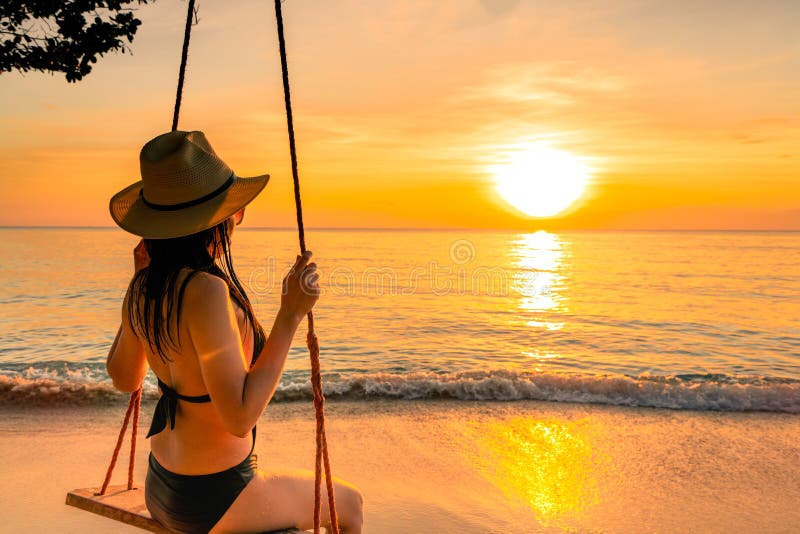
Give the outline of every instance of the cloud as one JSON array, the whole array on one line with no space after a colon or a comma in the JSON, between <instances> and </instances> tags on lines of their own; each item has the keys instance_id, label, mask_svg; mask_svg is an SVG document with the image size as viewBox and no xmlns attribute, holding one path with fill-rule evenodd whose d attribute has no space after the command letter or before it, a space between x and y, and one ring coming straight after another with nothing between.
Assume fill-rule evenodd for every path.
<instances>
[{"instance_id":1,"label":"cloud","mask_svg":"<svg viewBox=\"0 0 800 534\"><path fill-rule=\"evenodd\" d=\"M625 90L626 84L622 77L612 75L572 62L556 62L554 63L516 63L499 65L490 69L485 76L485 80L476 84L464 87L461 91L450 98L451 102L491 101L510 102L542 101L553 106L557 106L573 104L582 96L598 93L619 93Z\"/></svg>"},{"instance_id":2,"label":"cloud","mask_svg":"<svg viewBox=\"0 0 800 534\"><path fill-rule=\"evenodd\" d=\"M480 3L489 14L496 16L502 16L514 10L519 5L520 1L518 0L480 0Z\"/></svg>"}]
</instances>

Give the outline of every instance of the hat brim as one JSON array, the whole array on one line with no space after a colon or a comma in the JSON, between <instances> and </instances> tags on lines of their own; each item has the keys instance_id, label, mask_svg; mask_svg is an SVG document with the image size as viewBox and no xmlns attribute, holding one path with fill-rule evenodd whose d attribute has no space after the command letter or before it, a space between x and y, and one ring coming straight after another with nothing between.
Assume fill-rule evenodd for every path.
<instances>
[{"instance_id":1,"label":"hat brim","mask_svg":"<svg viewBox=\"0 0 800 534\"><path fill-rule=\"evenodd\" d=\"M147 206L140 195L142 181L136 182L114 195L111 199L109 205L111 216L118 226L131 233L149 239L165 239L185 236L208 229L225 220L250 203L264 188L269 180L269 174L253 177L236 177L230 187L216 197L197 205L172 211L155 209Z\"/></svg>"}]
</instances>

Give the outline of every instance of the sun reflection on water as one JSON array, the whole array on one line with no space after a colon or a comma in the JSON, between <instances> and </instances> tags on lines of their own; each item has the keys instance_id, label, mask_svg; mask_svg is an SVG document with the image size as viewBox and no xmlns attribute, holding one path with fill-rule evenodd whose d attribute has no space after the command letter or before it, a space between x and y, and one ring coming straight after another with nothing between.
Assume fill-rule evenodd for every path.
<instances>
[{"instance_id":1,"label":"sun reflection on water","mask_svg":"<svg viewBox=\"0 0 800 534\"><path fill-rule=\"evenodd\" d=\"M537 521L544 525L577 523L584 524L582 520L598 502L597 458L593 450L590 430L586 423L539 420L529 417L517 417L508 420L490 422L476 426L476 437L481 457L479 462L483 476L507 497L530 507Z\"/></svg>"},{"instance_id":2,"label":"sun reflection on water","mask_svg":"<svg viewBox=\"0 0 800 534\"><path fill-rule=\"evenodd\" d=\"M564 278L562 274L564 259L564 243L557 235L544 231L521 235L514 244L512 251L519 272L515 275L513 287L519 294L518 307L524 311L533 313L537 316L527 321L528 326L550 330L561 330L565 325L561 322L552 320L552 313L567 312L566 300L563 294Z\"/></svg>"}]
</instances>

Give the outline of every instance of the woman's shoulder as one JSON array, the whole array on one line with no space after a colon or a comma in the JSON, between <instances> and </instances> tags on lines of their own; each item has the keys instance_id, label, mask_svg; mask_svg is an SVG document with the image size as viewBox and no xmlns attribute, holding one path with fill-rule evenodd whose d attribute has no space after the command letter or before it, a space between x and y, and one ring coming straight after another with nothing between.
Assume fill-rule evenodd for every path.
<instances>
[{"instance_id":1,"label":"woman's shoulder","mask_svg":"<svg viewBox=\"0 0 800 534\"><path fill-rule=\"evenodd\" d=\"M185 276L191 274L191 278L186 282L186 287L184 293L184 304L188 304L191 313L202 308L206 308L211 307L220 310L224 310L227 305L231 304L240 323L244 317L244 312L235 300L230 298L230 289L226 281L218 276L204 271L188 271Z\"/></svg>"},{"instance_id":2,"label":"woman's shoulder","mask_svg":"<svg viewBox=\"0 0 800 534\"><path fill-rule=\"evenodd\" d=\"M226 281L219 277L207 272L185 268L181 272L182 280L180 285L185 285L184 294L184 298L214 302L220 300L227 300L229 295L229 289Z\"/></svg>"}]
</instances>

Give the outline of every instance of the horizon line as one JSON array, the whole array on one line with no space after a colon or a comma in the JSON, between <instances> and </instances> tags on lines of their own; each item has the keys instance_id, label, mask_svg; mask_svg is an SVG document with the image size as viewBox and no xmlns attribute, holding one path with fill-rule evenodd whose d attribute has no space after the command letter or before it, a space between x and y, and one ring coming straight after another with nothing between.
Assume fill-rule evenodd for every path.
<instances>
[{"instance_id":1,"label":"horizon line","mask_svg":"<svg viewBox=\"0 0 800 534\"><path fill-rule=\"evenodd\" d=\"M800 228L777 229L765 228L565 228L559 229L510 227L500 228L449 227L327 227L306 227L305 230L316 231L401 231L405 232L420 231L425 232L448 231L503 232L531 232L542 231L555 233L560 232L732 232L749 232L753 233L762 232L774 232L793 233L800 232ZM101 230L122 229L114 225L95 226L89 225L0 225L0 229L84 229ZM296 231L297 227L283 226L249 226L237 229L241 231L265 230L270 231Z\"/></svg>"}]
</instances>

